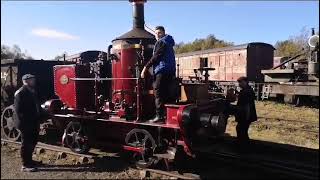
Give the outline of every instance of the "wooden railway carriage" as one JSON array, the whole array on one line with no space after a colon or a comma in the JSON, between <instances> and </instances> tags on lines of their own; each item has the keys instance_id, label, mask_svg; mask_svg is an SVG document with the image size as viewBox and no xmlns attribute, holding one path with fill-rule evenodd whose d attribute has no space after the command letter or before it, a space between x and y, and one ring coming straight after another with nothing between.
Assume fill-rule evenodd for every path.
<instances>
[{"instance_id":1,"label":"wooden railway carriage","mask_svg":"<svg viewBox=\"0 0 320 180\"><path fill-rule=\"evenodd\" d=\"M267 99L276 97L277 100L292 104L299 105L303 102L309 104L318 104L319 90L319 67L319 63L316 56L319 50L317 43L319 38L315 35L313 29L313 33L310 38L313 45L308 44L311 48L292 58L286 57L274 57L274 49L272 45L264 43L260 43L254 42L242 45L184 53L176 55L176 60L178 63L177 73L184 81L203 80L210 85L210 91L214 94L224 92L230 88L236 88L236 81L240 76L244 76L248 77L250 84L255 91L257 99ZM307 59L301 59L300 55L305 55Z\"/></svg>"},{"instance_id":2,"label":"wooden railway carriage","mask_svg":"<svg viewBox=\"0 0 320 180\"><path fill-rule=\"evenodd\" d=\"M273 67L274 47L270 44L259 42L254 42L245 44L229 47L211 49L179 54L175 56L178 64L177 73L182 80L187 82L195 79L203 81L209 84L210 93L215 94L226 93L228 88L238 88L236 85L236 81L239 77L244 76L248 77L249 83L255 91L257 97L260 97L262 86L260 83L264 81L264 77L261 73L261 69L268 69Z\"/></svg>"},{"instance_id":3,"label":"wooden railway carriage","mask_svg":"<svg viewBox=\"0 0 320 180\"><path fill-rule=\"evenodd\" d=\"M212 49L192 52L179 54L176 55L176 60L179 65L179 76L186 80L195 75L194 73L194 69L206 67L213 68L216 70L209 72L209 81L218 81L222 82L235 81L241 76L245 76L249 78L249 81L260 82L264 81L264 77L261 73L261 69L268 69L273 67L274 47L270 44L258 42L254 42L230 47Z\"/></svg>"}]
</instances>

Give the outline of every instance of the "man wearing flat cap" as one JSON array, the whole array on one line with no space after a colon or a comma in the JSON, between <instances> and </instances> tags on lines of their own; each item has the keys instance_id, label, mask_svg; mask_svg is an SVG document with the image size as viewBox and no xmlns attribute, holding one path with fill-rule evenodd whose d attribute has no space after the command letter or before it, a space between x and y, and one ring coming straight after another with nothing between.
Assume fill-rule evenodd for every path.
<instances>
[{"instance_id":1,"label":"man wearing flat cap","mask_svg":"<svg viewBox=\"0 0 320 180\"><path fill-rule=\"evenodd\" d=\"M26 74L22 76L23 86L15 92L14 101L16 126L21 132L21 145L22 171L29 172L33 172L37 170L36 166L41 164L37 162L32 160L32 154L37 143L40 125L40 121L42 117L45 113L42 109L37 97L36 90L35 92L36 81L35 76L31 74Z\"/></svg>"},{"instance_id":2,"label":"man wearing flat cap","mask_svg":"<svg viewBox=\"0 0 320 180\"><path fill-rule=\"evenodd\" d=\"M253 90L249 85L248 80L246 77L241 77L237 79L237 80L241 89L238 95L237 105L236 106L235 119L237 123L236 129L237 133L237 138L240 146L239 147L242 151L244 147L247 144L249 139L248 130L251 123L257 120L257 117L255 105L255 94Z\"/></svg>"}]
</instances>

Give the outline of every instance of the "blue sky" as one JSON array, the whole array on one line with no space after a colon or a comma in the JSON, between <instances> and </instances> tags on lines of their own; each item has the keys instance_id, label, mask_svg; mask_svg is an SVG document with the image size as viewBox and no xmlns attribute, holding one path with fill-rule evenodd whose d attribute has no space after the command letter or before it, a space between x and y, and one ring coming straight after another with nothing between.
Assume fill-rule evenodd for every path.
<instances>
[{"instance_id":1,"label":"blue sky","mask_svg":"<svg viewBox=\"0 0 320 180\"><path fill-rule=\"evenodd\" d=\"M127 1L67 1L63 2L53 1L1 1L1 44L11 45L16 44L35 58L51 59L65 51L69 54L72 54L87 50L105 50L114 38L130 30L132 26L132 5ZM190 42L197 38L202 38L213 33L217 38L238 44L258 41L273 44L279 40L285 40L291 36L299 34L303 27L308 29L312 27L319 29L319 1L197 1L148 1L145 5L145 21L147 26L152 27L159 25L164 25L168 33L174 37L176 42Z\"/></svg>"}]
</instances>

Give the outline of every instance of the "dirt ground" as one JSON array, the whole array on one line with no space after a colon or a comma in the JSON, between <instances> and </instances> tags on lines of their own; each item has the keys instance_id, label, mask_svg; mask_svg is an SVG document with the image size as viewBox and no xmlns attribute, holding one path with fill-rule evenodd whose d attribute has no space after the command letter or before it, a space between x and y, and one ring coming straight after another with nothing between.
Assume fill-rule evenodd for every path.
<instances>
[{"instance_id":1,"label":"dirt ground","mask_svg":"<svg viewBox=\"0 0 320 180\"><path fill-rule=\"evenodd\" d=\"M20 171L21 165L19 153L19 149L17 147L7 146L1 146L1 179L141 179L140 171L131 167L127 160L114 156L106 156L93 162L90 162L86 164L76 164L76 157L68 155L66 158L57 160L56 158L57 154L53 152L46 151L45 153L33 157L34 160L41 160L46 165L39 168L38 172L29 173ZM261 179L266 179L262 177L280 177L287 179L289 178L282 174L277 174L271 171L267 171L260 169L252 169L248 172L248 167L244 166L232 165L231 167L230 163L226 163L218 161L210 161L206 160L201 162L207 167L201 171L199 175L201 179L214 179L218 177L220 179L244 179L248 180ZM177 179L159 174L150 173L150 177L145 179ZM198 166L196 162L186 160L185 165L194 170L193 166ZM193 176L189 173L187 173L189 177Z\"/></svg>"},{"instance_id":2,"label":"dirt ground","mask_svg":"<svg viewBox=\"0 0 320 180\"><path fill-rule=\"evenodd\" d=\"M140 179L140 171L135 169L124 159L117 156L107 156L93 163L76 165L76 157L68 155L66 159L56 160L56 153L47 152L40 155L34 156L34 160L41 160L46 166L41 168L41 172L31 173L24 173L20 171L21 164L20 160L19 149L8 146L1 146L1 179ZM253 139L289 144L316 149L319 149L319 109L303 107L297 107L271 102L257 102L256 104L259 120L253 123L249 130L249 136ZM257 174L247 173L247 168L236 168L229 165L224 166L214 163L212 167L216 166L215 171L210 171L210 174L214 173L216 177L224 178L248 177L244 179L259 179L262 177L270 177L266 174ZM228 120L227 133L232 136L236 136L235 127L236 123L233 117ZM152 174L150 178L159 179L163 178L168 179L168 177ZM233 173L229 173L231 167L236 169L231 169Z\"/></svg>"},{"instance_id":3,"label":"dirt ground","mask_svg":"<svg viewBox=\"0 0 320 180\"><path fill-rule=\"evenodd\" d=\"M39 167L39 171L31 173L25 172L20 172L21 164L19 147L5 146L1 146L1 179L140 179L140 171L130 167L132 166L123 159L119 157L111 156L107 156L98 160L93 163L91 159L87 164L77 164L77 157L71 155L67 155L67 157L62 159L57 159L57 152L46 151L45 153L38 155L33 155L33 159L38 161L42 161L44 165L43 167ZM156 179L165 178L165 176L161 176L156 174L152 174L151 178Z\"/></svg>"}]
</instances>

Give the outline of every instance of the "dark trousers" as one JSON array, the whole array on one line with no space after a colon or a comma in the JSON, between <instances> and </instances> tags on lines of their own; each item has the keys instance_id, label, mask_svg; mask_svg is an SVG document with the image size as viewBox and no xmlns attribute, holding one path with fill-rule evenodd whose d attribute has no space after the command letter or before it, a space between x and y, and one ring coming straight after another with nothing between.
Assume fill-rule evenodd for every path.
<instances>
[{"instance_id":1,"label":"dark trousers","mask_svg":"<svg viewBox=\"0 0 320 180\"><path fill-rule=\"evenodd\" d=\"M38 137L39 131L37 128L29 128L27 129L20 129L21 133L21 152L20 150L21 155L22 163L24 166L30 166L32 161L32 154L38 141Z\"/></svg>"},{"instance_id":2,"label":"dark trousers","mask_svg":"<svg viewBox=\"0 0 320 180\"><path fill-rule=\"evenodd\" d=\"M238 122L236 128L237 135L237 139L241 142L245 143L249 140L248 129L249 131L250 122Z\"/></svg>"},{"instance_id":3,"label":"dark trousers","mask_svg":"<svg viewBox=\"0 0 320 180\"><path fill-rule=\"evenodd\" d=\"M159 116L163 117L165 114L165 109L164 104L166 103L173 102L174 100L174 98L172 92L171 92L173 88L172 86L174 79L174 75L168 74L164 74L160 73L154 76L154 78L153 88L154 88L155 103L156 111L156 115Z\"/></svg>"},{"instance_id":4,"label":"dark trousers","mask_svg":"<svg viewBox=\"0 0 320 180\"><path fill-rule=\"evenodd\" d=\"M240 111L244 111L237 106L227 103L227 107L225 113L229 115L234 115L237 123L236 129L237 135L237 139L241 142L247 142L249 139L248 131L250 126L251 122L247 122L247 120L242 117L242 112Z\"/></svg>"}]
</instances>

